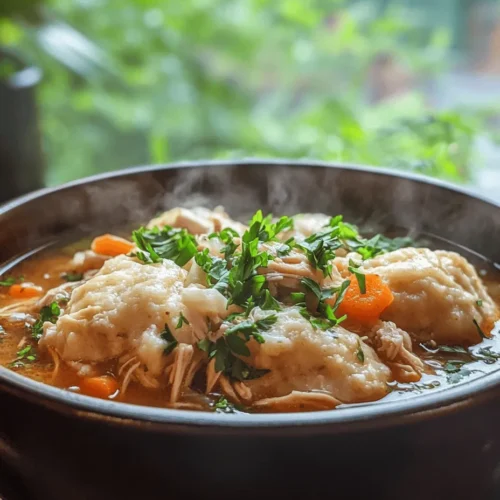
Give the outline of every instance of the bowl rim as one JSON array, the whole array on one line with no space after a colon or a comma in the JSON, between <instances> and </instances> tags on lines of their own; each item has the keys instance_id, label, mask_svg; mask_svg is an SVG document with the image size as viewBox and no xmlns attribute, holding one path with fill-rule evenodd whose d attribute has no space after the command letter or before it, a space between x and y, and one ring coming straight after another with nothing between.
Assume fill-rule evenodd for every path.
<instances>
[{"instance_id":1,"label":"bowl rim","mask_svg":"<svg viewBox=\"0 0 500 500\"><path fill-rule=\"evenodd\" d=\"M446 414L490 398L495 389L500 386L500 369L453 387L422 395L391 401L350 405L339 409L315 412L263 414L224 414L152 407L98 399L74 393L31 379L0 365L0 388L20 397L64 413L72 413L82 417L126 422L132 425L153 424L180 426L186 429L200 427L224 430L294 428L308 429L328 427L344 432L363 426L380 427L396 424L401 424ZM91 176L57 186L45 188L23 195L0 206L0 216L24 204L51 194L87 184L116 179L124 176L166 170L186 168L276 166L331 168L401 178L434 186L473 198L490 205L495 209L500 209L500 203L466 188L418 174L397 171L392 169L341 163L331 163L322 161L250 158L237 160L206 160L179 162L159 165L137 166Z\"/></svg>"}]
</instances>

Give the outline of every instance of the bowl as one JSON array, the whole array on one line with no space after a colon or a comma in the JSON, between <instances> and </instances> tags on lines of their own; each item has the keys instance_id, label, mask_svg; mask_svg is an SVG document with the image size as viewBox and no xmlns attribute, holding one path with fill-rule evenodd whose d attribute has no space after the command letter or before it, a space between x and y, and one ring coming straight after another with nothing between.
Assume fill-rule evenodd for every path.
<instances>
[{"instance_id":1,"label":"bowl","mask_svg":"<svg viewBox=\"0 0 500 500\"><path fill-rule=\"evenodd\" d=\"M500 498L500 370L438 393L429 391L408 399L351 406L331 411L290 414L220 414L153 408L90 398L36 382L0 366L0 453L9 476L32 499L171 498L218 498L229 495L239 498L276 498L281 495L291 498L363 498L369 495L385 499ZM58 243L117 228L138 226L165 208L181 205L222 205L235 217L246 217L259 207L279 215L301 212L343 213L347 219L368 230L423 234L462 246L494 263L500 262L500 205L439 181L368 167L307 162L248 160L236 162L201 162L134 168L84 179L60 187L38 191L8 203L0 209L0 260L5 271L21 257Z\"/></svg>"}]
</instances>

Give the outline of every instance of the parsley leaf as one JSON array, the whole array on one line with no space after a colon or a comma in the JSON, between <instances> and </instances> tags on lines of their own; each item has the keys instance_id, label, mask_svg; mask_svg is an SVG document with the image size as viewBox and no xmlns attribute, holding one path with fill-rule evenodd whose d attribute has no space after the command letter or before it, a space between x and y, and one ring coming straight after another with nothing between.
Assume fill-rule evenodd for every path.
<instances>
[{"instance_id":1,"label":"parsley leaf","mask_svg":"<svg viewBox=\"0 0 500 500\"><path fill-rule=\"evenodd\" d=\"M281 310L281 306L279 302L273 297L268 289L267 288L264 292L264 300L260 306L262 310L272 310L279 311Z\"/></svg>"},{"instance_id":2,"label":"parsley leaf","mask_svg":"<svg viewBox=\"0 0 500 500\"><path fill-rule=\"evenodd\" d=\"M366 292L366 277L364 273L359 270L359 268L361 264L360 263L356 263L351 259L349 259L349 263L348 270L356 277L361 294L365 294Z\"/></svg>"},{"instance_id":3,"label":"parsley leaf","mask_svg":"<svg viewBox=\"0 0 500 500\"><path fill-rule=\"evenodd\" d=\"M157 227L150 229L142 227L132 233L132 238L140 250L135 254L139 259L145 263L155 263L159 262L163 259L168 259L173 261L178 265L182 267L197 253L197 248L195 238L185 229L174 228L166 226L161 229Z\"/></svg>"},{"instance_id":4,"label":"parsley leaf","mask_svg":"<svg viewBox=\"0 0 500 500\"><path fill-rule=\"evenodd\" d=\"M81 281L83 278L83 273L74 273L68 272L62 274L62 278L66 280L68 282L74 282Z\"/></svg>"},{"instance_id":5,"label":"parsley leaf","mask_svg":"<svg viewBox=\"0 0 500 500\"><path fill-rule=\"evenodd\" d=\"M169 354L177 347L178 343L167 324L165 324L164 330L160 333L160 337L167 343L167 345L164 350L164 354Z\"/></svg>"},{"instance_id":6,"label":"parsley leaf","mask_svg":"<svg viewBox=\"0 0 500 500\"><path fill-rule=\"evenodd\" d=\"M302 285L310 292L312 293L316 300L312 307L300 309L302 316L309 320L313 326L324 330L337 325L346 319L345 314L342 318L337 318L335 313L343 299L350 282L349 280L345 280L340 287L334 288L321 289L315 281L304 277L301 281ZM333 296L335 293L336 297L333 307L326 303L325 301Z\"/></svg>"},{"instance_id":7,"label":"parsley leaf","mask_svg":"<svg viewBox=\"0 0 500 500\"><path fill-rule=\"evenodd\" d=\"M9 287L14 284L19 282L23 282L24 281L24 277L22 276L18 276L17 278L13 277L9 277L5 279L0 281L0 286L7 287Z\"/></svg>"},{"instance_id":8,"label":"parsley leaf","mask_svg":"<svg viewBox=\"0 0 500 500\"><path fill-rule=\"evenodd\" d=\"M362 363L364 363L365 359L364 351L362 349L361 344L359 338L358 341L358 349L356 355L359 360Z\"/></svg>"},{"instance_id":9,"label":"parsley leaf","mask_svg":"<svg viewBox=\"0 0 500 500\"><path fill-rule=\"evenodd\" d=\"M9 287L14 284L16 283L16 279L12 277L9 277L4 280L0 281L0 286Z\"/></svg>"},{"instance_id":10,"label":"parsley leaf","mask_svg":"<svg viewBox=\"0 0 500 500\"><path fill-rule=\"evenodd\" d=\"M179 318L179 319L176 325L176 329L177 329L181 328L183 324L189 325L190 324L188 320L185 317L181 311Z\"/></svg>"},{"instance_id":11,"label":"parsley leaf","mask_svg":"<svg viewBox=\"0 0 500 500\"><path fill-rule=\"evenodd\" d=\"M277 320L277 316L273 314L255 322L248 319L240 322L232 326L226 330L224 336L220 337L216 342L210 342L207 338L198 343L198 347L202 350L208 353L209 359L215 358L215 368L216 372L222 372L226 375L234 379L242 381L260 377L269 372L269 370L259 370L249 365L237 356L248 356L251 354L246 342L253 338L259 343L264 343L264 338L260 332L268 330Z\"/></svg>"},{"instance_id":12,"label":"parsley leaf","mask_svg":"<svg viewBox=\"0 0 500 500\"><path fill-rule=\"evenodd\" d=\"M480 307L482 307L483 303L484 302L480 299L476 301L476 304Z\"/></svg>"},{"instance_id":13,"label":"parsley leaf","mask_svg":"<svg viewBox=\"0 0 500 500\"><path fill-rule=\"evenodd\" d=\"M218 401L215 402L214 407L214 408L216 412L227 413L234 413L235 411L235 407L223 396L221 396Z\"/></svg>"},{"instance_id":14,"label":"parsley leaf","mask_svg":"<svg viewBox=\"0 0 500 500\"><path fill-rule=\"evenodd\" d=\"M289 255L291 251L294 247L296 244L295 239L292 237L287 240L283 243L277 248L277 253L278 257L283 257Z\"/></svg>"},{"instance_id":15,"label":"parsley leaf","mask_svg":"<svg viewBox=\"0 0 500 500\"><path fill-rule=\"evenodd\" d=\"M42 336L43 332L43 324L48 321L55 324L61 312L59 306L57 302L53 302L49 305L44 307L40 310L40 314L39 318L33 325L31 329L32 336L35 340L39 340Z\"/></svg>"},{"instance_id":16,"label":"parsley leaf","mask_svg":"<svg viewBox=\"0 0 500 500\"><path fill-rule=\"evenodd\" d=\"M17 357L13 362L9 363L9 367L19 368L23 367L26 361L30 362L34 362L37 358L37 354L35 350L32 345L27 345L21 349L16 353Z\"/></svg>"},{"instance_id":17,"label":"parsley leaf","mask_svg":"<svg viewBox=\"0 0 500 500\"><path fill-rule=\"evenodd\" d=\"M252 240L256 239L259 241L265 242L275 240L278 234L283 231L293 228L293 219L284 215L275 223L271 223L272 217L271 215L264 217L261 210L258 210L252 218L249 225L249 230L244 234L248 234L249 239Z\"/></svg>"}]
</instances>

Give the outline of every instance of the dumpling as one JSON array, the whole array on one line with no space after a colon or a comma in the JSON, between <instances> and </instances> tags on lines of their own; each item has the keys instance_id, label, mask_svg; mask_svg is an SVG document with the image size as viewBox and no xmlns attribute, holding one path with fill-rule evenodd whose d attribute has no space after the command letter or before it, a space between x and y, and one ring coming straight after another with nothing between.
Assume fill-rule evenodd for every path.
<instances>
[{"instance_id":1,"label":"dumpling","mask_svg":"<svg viewBox=\"0 0 500 500\"><path fill-rule=\"evenodd\" d=\"M254 399L283 397L295 391L305 392L312 391L327 393L343 403L353 403L377 400L387 394L387 383L391 377L391 371L379 359L376 353L357 335L339 326L327 331L315 330L308 321L302 316L297 308L293 307L277 314L277 322L267 331L262 333L266 342L254 349L251 364L260 369L272 370L263 377L246 382L252 392ZM267 313L256 309L252 312L256 320Z\"/></svg>"},{"instance_id":2,"label":"dumpling","mask_svg":"<svg viewBox=\"0 0 500 500\"><path fill-rule=\"evenodd\" d=\"M415 335L419 341L434 340L438 343L459 343L474 344L479 342L481 338L474 320L486 331L489 331L498 313L493 302L472 265L464 258L457 253L446 251L433 251L423 248L403 248L365 261L363 266L367 273L377 274L387 283L394 295L394 302L382 313L382 319L394 322L398 327Z\"/></svg>"},{"instance_id":3,"label":"dumpling","mask_svg":"<svg viewBox=\"0 0 500 500\"><path fill-rule=\"evenodd\" d=\"M191 344L204 336L208 330L206 305L210 306L212 318L226 315L227 300L216 290L184 285L187 272L169 260L156 264L143 264L128 256L119 256L107 261L96 275L74 290L64 313L55 324L46 322L40 346L53 347L64 360L77 361L100 361L117 357L136 349L148 350L143 345L160 345L152 341L151 335L159 337L166 324L179 342ZM189 322L178 325L181 313ZM199 305L193 303L194 296Z\"/></svg>"}]
</instances>

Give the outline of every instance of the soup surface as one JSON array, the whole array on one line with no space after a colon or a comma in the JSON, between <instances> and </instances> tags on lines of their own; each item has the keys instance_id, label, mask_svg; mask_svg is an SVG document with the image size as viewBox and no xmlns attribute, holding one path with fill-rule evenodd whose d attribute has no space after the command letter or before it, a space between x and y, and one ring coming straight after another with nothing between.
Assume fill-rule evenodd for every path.
<instances>
[{"instance_id":1,"label":"soup surface","mask_svg":"<svg viewBox=\"0 0 500 500\"><path fill-rule=\"evenodd\" d=\"M276 219L256 213L248 225L233 220L222 210L174 208L133 232L131 239L109 234L28 258L5 273L0 282L0 364L36 380L90 396L136 404L220 412L273 412L326 410L345 405L384 401L442 389L496 369L500 355L498 302L500 295L498 273L486 262L469 255L476 267L454 250L433 250L408 238L390 238L379 234L366 239L340 216L304 214Z\"/></svg>"}]
</instances>

